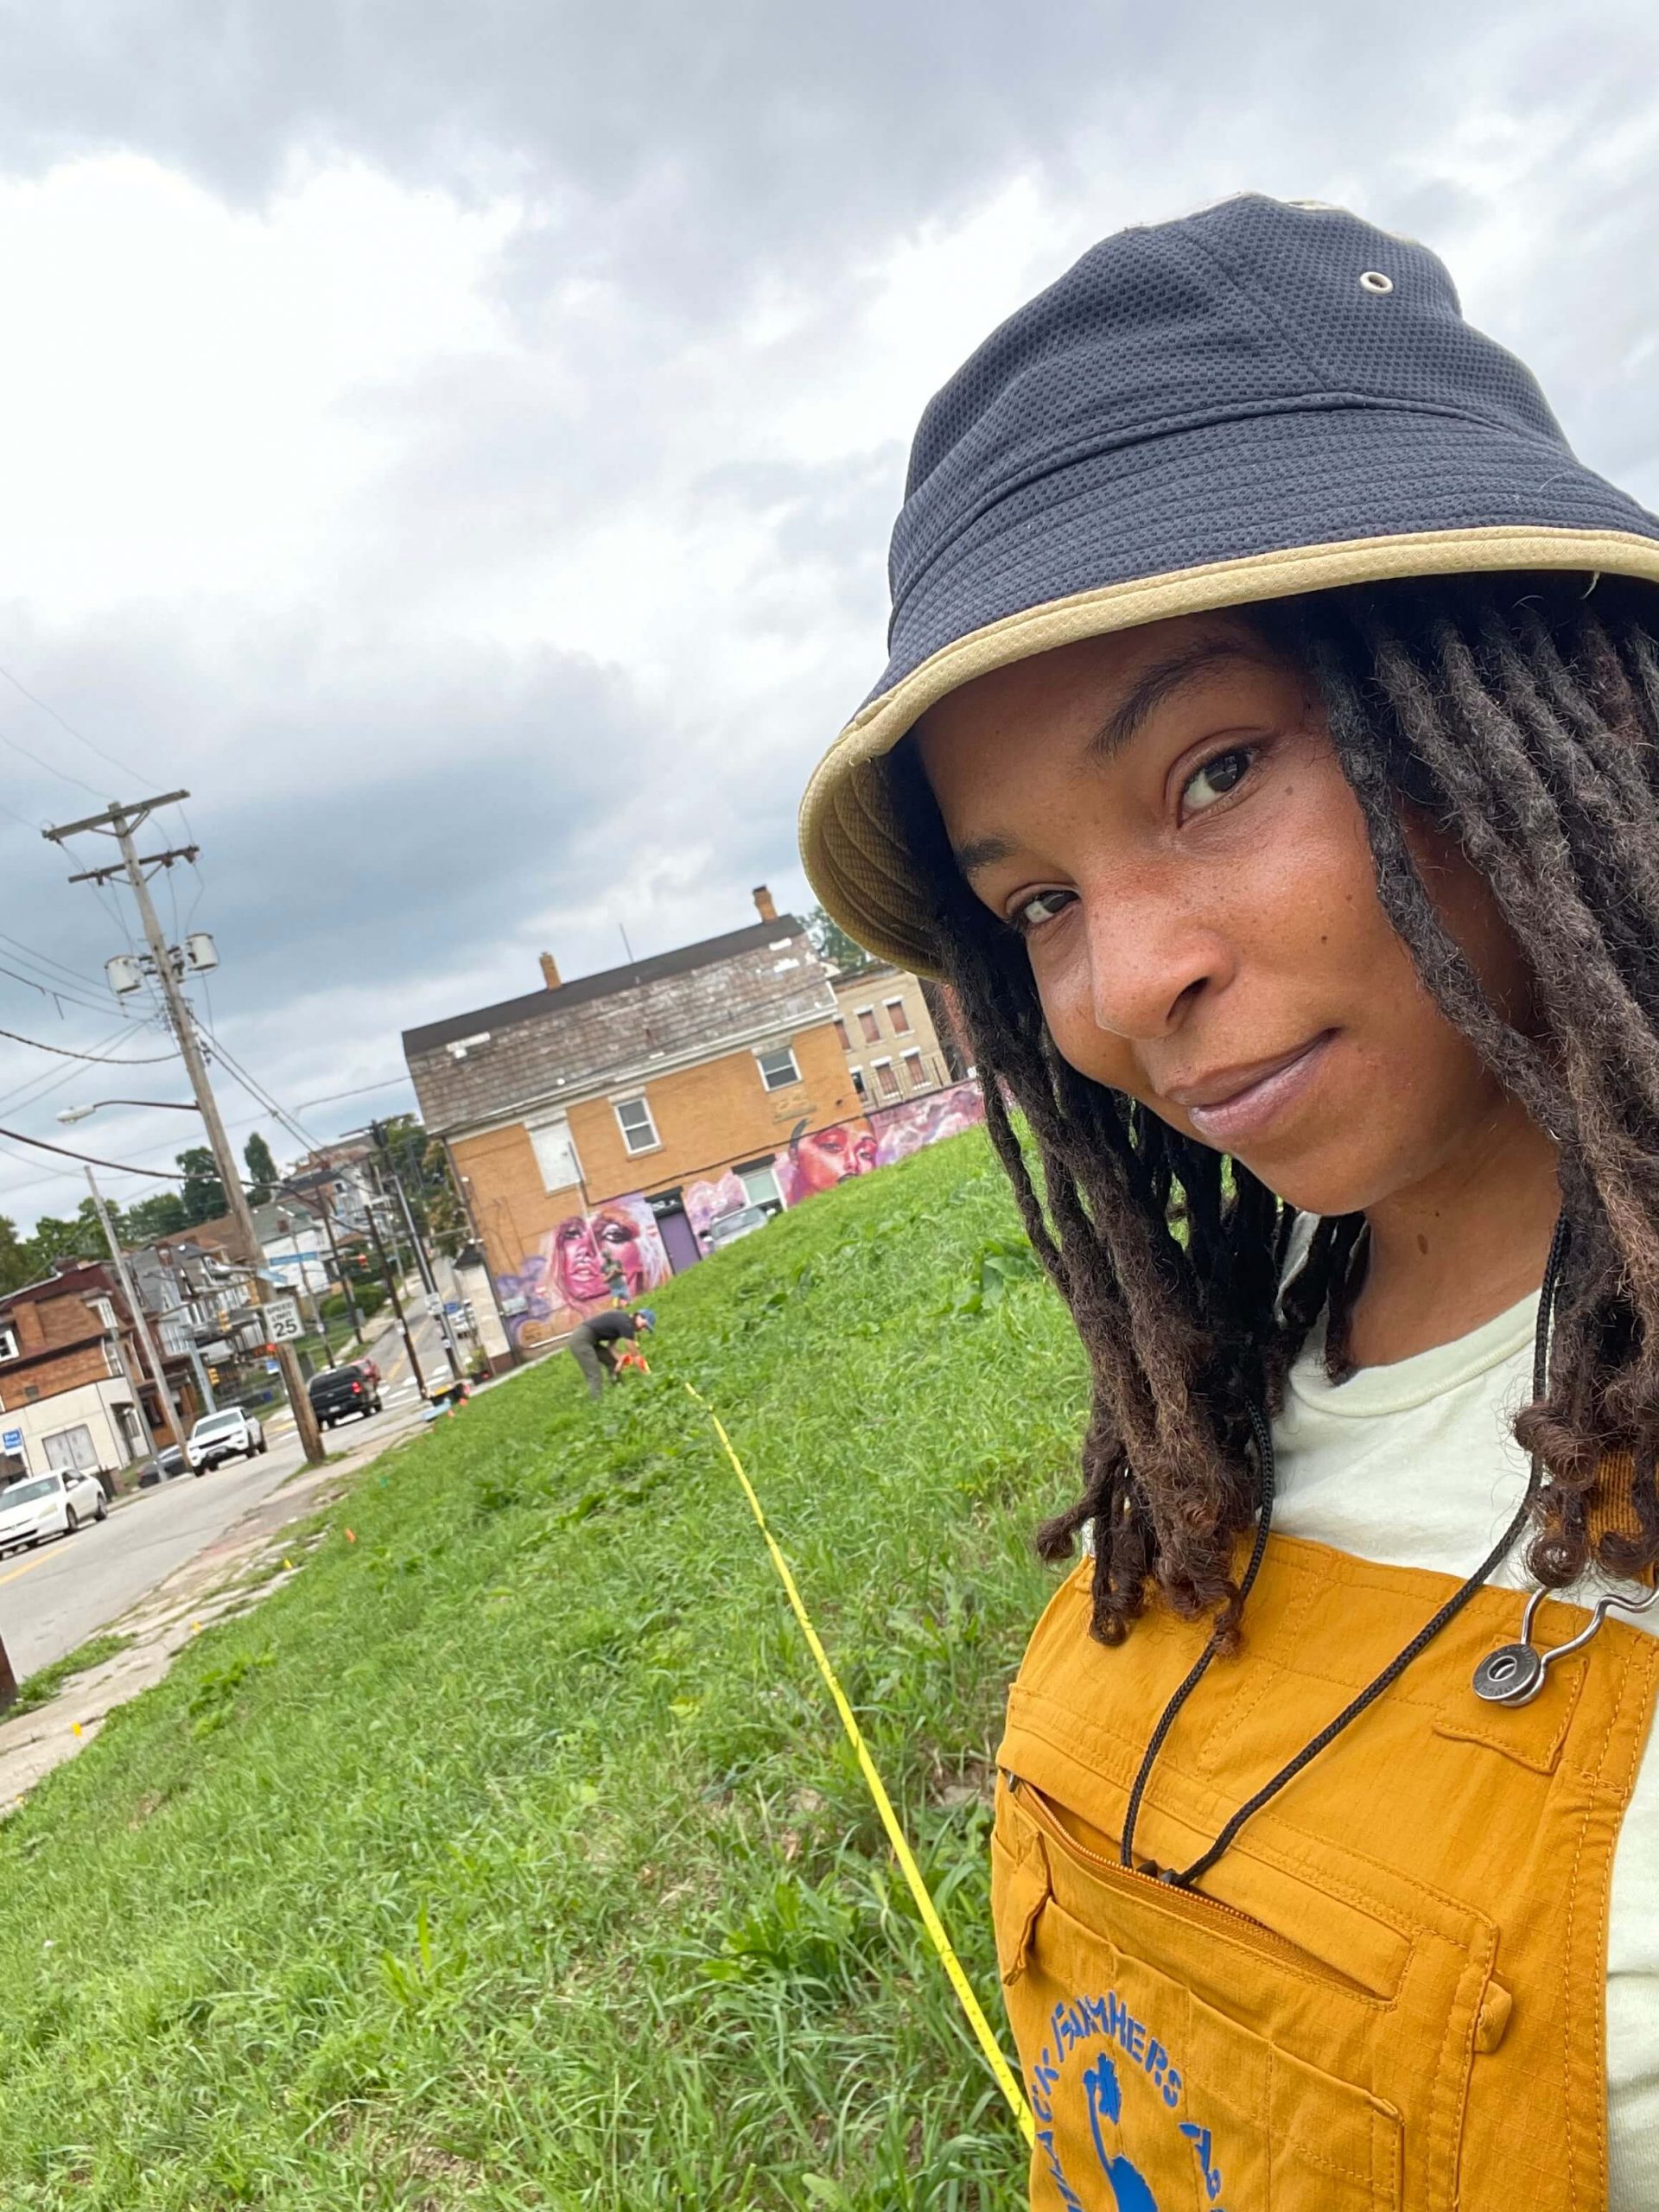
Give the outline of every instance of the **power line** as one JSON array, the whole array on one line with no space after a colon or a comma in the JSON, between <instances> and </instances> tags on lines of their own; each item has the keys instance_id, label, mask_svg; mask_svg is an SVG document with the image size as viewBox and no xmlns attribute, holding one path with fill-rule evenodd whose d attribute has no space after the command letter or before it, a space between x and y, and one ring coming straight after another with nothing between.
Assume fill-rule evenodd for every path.
<instances>
[{"instance_id":1,"label":"power line","mask_svg":"<svg viewBox=\"0 0 1659 2212\"><path fill-rule=\"evenodd\" d=\"M0 677L39 710L46 714L70 735L110 765L143 781L150 780L140 772L109 752L73 726L54 708L28 688L3 665L0 665Z\"/></svg>"},{"instance_id":2,"label":"power line","mask_svg":"<svg viewBox=\"0 0 1659 2212\"><path fill-rule=\"evenodd\" d=\"M100 990L105 988L104 979L76 969L50 955L39 951L0 930L0 941L11 948L14 952L32 964L48 972L54 970L73 981Z\"/></svg>"},{"instance_id":3,"label":"power line","mask_svg":"<svg viewBox=\"0 0 1659 2212\"><path fill-rule=\"evenodd\" d=\"M109 1054L81 1052L53 1045L0 1028L0 1038L57 1056L99 1065L150 1065L175 1060L177 1055L171 1052L158 1056L120 1057Z\"/></svg>"},{"instance_id":4,"label":"power line","mask_svg":"<svg viewBox=\"0 0 1659 2212\"><path fill-rule=\"evenodd\" d=\"M117 1173L138 1174L155 1179L180 1182L186 1179L181 1174L132 1166L70 1149L8 1128L0 1127L0 1137L88 1165L104 1167Z\"/></svg>"},{"instance_id":5,"label":"power line","mask_svg":"<svg viewBox=\"0 0 1659 2212\"><path fill-rule=\"evenodd\" d=\"M335 1093L302 1103L296 1112L311 1110L321 1105L381 1091L386 1089L410 1084L411 1079L406 1071L398 1076L381 1082Z\"/></svg>"},{"instance_id":6,"label":"power line","mask_svg":"<svg viewBox=\"0 0 1659 2212\"><path fill-rule=\"evenodd\" d=\"M48 772L95 796L99 796L98 788L46 760L0 729L0 743Z\"/></svg>"},{"instance_id":7,"label":"power line","mask_svg":"<svg viewBox=\"0 0 1659 2212\"><path fill-rule=\"evenodd\" d=\"M50 980L43 981L23 974L1 963L0 974L54 1001L61 1013L64 1003L107 1017L111 1010L107 1002L100 1003L86 997L68 986ZM122 1014L124 1024L131 1018Z\"/></svg>"}]
</instances>

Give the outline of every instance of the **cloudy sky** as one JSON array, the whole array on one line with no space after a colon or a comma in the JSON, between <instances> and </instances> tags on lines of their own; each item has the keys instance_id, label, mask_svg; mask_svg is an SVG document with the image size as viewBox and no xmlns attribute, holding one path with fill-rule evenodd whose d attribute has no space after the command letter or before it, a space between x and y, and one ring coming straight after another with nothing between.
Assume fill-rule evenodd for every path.
<instances>
[{"instance_id":1,"label":"cloudy sky","mask_svg":"<svg viewBox=\"0 0 1659 2212\"><path fill-rule=\"evenodd\" d=\"M1453 266L1470 315L1532 361L1586 459L1659 505L1654 242L1659 232L1659 20L1649 0L1555 6L1135 4L641 0L99 0L44 10L9 4L0 19L0 1027L60 1046L141 1060L166 1050L139 1002L123 1019L100 980L131 915L66 876L105 855L45 844L38 828L181 785L193 795L151 833L202 850L156 886L164 921L215 933L223 962L200 1009L237 1062L321 1137L401 1106L399 1030L536 986L544 945L570 976L639 955L746 923L754 883L801 902L793 807L808 768L880 666L886 548L910 432L925 398L991 326L1104 232L1250 188L1343 202L1433 245ZM0 1041L0 1126L166 1166L186 1118L110 1110L64 1131L58 1109L102 1096L182 1096L175 1068L92 1065ZM78 1203L77 1170L0 1141L0 1208L22 1223ZM225 1072L236 1136L272 1122Z\"/></svg>"}]
</instances>

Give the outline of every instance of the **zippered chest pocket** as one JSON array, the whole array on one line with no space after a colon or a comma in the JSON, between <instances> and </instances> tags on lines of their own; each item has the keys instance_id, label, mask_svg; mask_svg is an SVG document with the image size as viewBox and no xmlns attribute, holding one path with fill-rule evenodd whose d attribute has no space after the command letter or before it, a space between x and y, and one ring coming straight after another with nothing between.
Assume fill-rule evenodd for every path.
<instances>
[{"instance_id":1,"label":"zippered chest pocket","mask_svg":"<svg viewBox=\"0 0 1659 2212\"><path fill-rule=\"evenodd\" d=\"M999 1783L993 1844L993 1901L1005 1996L1039 2129L1032 2170L1032 2205L1080 2212L1372 2212L1450 2203L1461 2090L1488 1971L1459 1945L1414 1943L1388 1928L1355 1942L1344 1964L1325 1915L1319 1948L1202 1894L1173 1889L1080 1842L1062 1809L1028 1782L1005 1775ZM1404 2046L1422 2054L1423 2020L1432 2018L1443 2063L1429 2074L1390 2060Z\"/></svg>"}]
</instances>

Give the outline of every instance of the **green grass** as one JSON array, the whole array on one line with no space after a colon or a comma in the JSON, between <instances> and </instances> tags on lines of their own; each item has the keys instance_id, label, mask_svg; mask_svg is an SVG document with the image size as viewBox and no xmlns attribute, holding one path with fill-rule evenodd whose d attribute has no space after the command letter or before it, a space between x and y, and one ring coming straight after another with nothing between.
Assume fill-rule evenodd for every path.
<instances>
[{"instance_id":1,"label":"green grass","mask_svg":"<svg viewBox=\"0 0 1659 2212\"><path fill-rule=\"evenodd\" d=\"M106 1632L99 1634L28 1677L22 1686L16 1701L6 1710L6 1718L33 1711L52 1700L72 1678L99 1666L126 1648L131 1640L123 1633Z\"/></svg>"},{"instance_id":2,"label":"green grass","mask_svg":"<svg viewBox=\"0 0 1659 2212\"><path fill-rule=\"evenodd\" d=\"M562 1356L379 1459L358 1478L296 1578L249 1616L210 1630L0 1829L0 2196L7 2208L213 2212L219 2208L818 2207L979 2212L1020 2203L1023 2148L938 1970L738 1487L679 1377L695 1382L725 1418L864 1725L970 1974L1000 2022L987 1899L988 1777L1005 1688L1050 1580L1030 1554L1031 1524L1067 1494L1085 1387L1076 1340L1020 1242L1001 1176L976 1134L816 1200L661 1291L651 1377L630 1376L595 1407Z\"/></svg>"}]
</instances>

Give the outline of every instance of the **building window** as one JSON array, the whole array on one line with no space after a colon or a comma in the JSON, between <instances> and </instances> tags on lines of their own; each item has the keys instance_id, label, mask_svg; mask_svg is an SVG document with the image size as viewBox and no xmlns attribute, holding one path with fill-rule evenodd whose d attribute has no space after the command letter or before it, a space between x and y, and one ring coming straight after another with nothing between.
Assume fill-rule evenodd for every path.
<instances>
[{"instance_id":1,"label":"building window","mask_svg":"<svg viewBox=\"0 0 1659 2212\"><path fill-rule=\"evenodd\" d=\"M0 1324L0 1361L8 1361L19 1357L19 1343L16 1329L10 1324Z\"/></svg>"},{"instance_id":2,"label":"building window","mask_svg":"<svg viewBox=\"0 0 1659 2212\"><path fill-rule=\"evenodd\" d=\"M845 1020L839 1016L835 1019L834 1025L839 1043L844 1052L849 1052L852 1048L851 1040Z\"/></svg>"},{"instance_id":3,"label":"building window","mask_svg":"<svg viewBox=\"0 0 1659 2212\"><path fill-rule=\"evenodd\" d=\"M780 1205L779 1192L771 1162L764 1160L750 1165L738 1166L735 1171L743 1185L748 1203L774 1210Z\"/></svg>"},{"instance_id":4,"label":"building window","mask_svg":"<svg viewBox=\"0 0 1659 2212\"><path fill-rule=\"evenodd\" d=\"M864 1041L873 1043L880 1040L880 1031L874 1007L857 1009L857 1017Z\"/></svg>"},{"instance_id":5,"label":"building window","mask_svg":"<svg viewBox=\"0 0 1659 2212\"><path fill-rule=\"evenodd\" d=\"M614 1103L614 1110L629 1154L638 1154L658 1147L660 1141L646 1099L642 1096Z\"/></svg>"},{"instance_id":6,"label":"building window","mask_svg":"<svg viewBox=\"0 0 1659 2212\"><path fill-rule=\"evenodd\" d=\"M912 1049L905 1052L902 1057L906 1077L912 1090L923 1088L926 1080L923 1058L919 1051Z\"/></svg>"},{"instance_id":7,"label":"building window","mask_svg":"<svg viewBox=\"0 0 1659 2212\"><path fill-rule=\"evenodd\" d=\"M118 1343L112 1336L103 1339L107 1371L112 1379L124 1379L124 1369L121 1359Z\"/></svg>"},{"instance_id":8,"label":"building window","mask_svg":"<svg viewBox=\"0 0 1659 2212\"><path fill-rule=\"evenodd\" d=\"M868 1099L868 1087L865 1076L861 1070L855 1068L852 1071L852 1078L856 1093L861 1099Z\"/></svg>"},{"instance_id":9,"label":"building window","mask_svg":"<svg viewBox=\"0 0 1659 2212\"><path fill-rule=\"evenodd\" d=\"M581 1185L582 1167L567 1122L563 1116L528 1128L545 1192L551 1193Z\"/></svg>"},{"instance_id":10,"label":"building window","mask_svg":"<svg viewBox=\"0 0 1659 2212\"><path fill-rule=\"evenodd\" d=\"M890 1058L884 1058L873 1062L872 1066L879 1090L884 1097L898 1097L900 1094L900 1087L897 1072Z\"/></svg>"},{"instance_id":11,"label":"building window","mask_svg":"<svg viewBox=\"0 0 1659 2212\"><path fill-rule=\"evenodd\" d=\"M101 1326L107 1332L113 1333L117 1325L115 1313L111 1301L106 1297L98 1296L89 1301L92 1311Z\"/></svg>"},{"instance_id":12,"label":"building window","mask_svg":"<svg viewBox=\"0 0 1659 2212\"><path fill-rule=\"evenodd\" d=\"M896 997L885 1002L891 1027L895 1034L909 1033L912 1027L903 998Z\"/></svg>"},{"instance_id":13,"label":"building window","mask_svg":"<svg viewBox=\"0 0 1659 2212\"><path fill-rule=\"evenodd\" d=\"M764 1086L770 1092L801 1081L800 1071L791 1046L786 1046L759 1053L757 1060Z\"/></svg>"}]
</instances>

